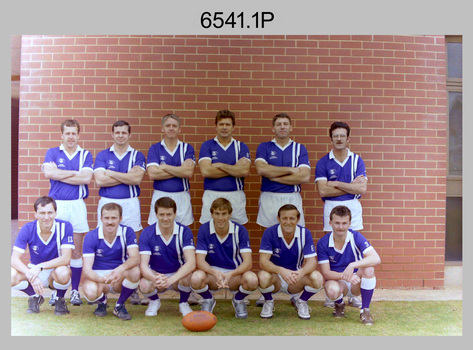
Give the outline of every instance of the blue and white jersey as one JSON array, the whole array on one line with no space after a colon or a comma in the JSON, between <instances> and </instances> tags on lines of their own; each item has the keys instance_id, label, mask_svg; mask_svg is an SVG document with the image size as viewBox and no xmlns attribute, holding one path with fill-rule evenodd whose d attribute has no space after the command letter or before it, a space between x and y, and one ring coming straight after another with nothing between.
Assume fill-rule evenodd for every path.
<instances>
[{"instance_id":1,"label":"blue and white jersey","mask_svg":"<svg viewBox=\"0 0 473 350\"><path fill-rule=\"evenodd\" d=\"M230 221L228 234L223 239L218 236L216 232L213 220L210 221L200 226L197 238L196 253L206 255L206 261L210 266L233 270L243 263L243 259L240 253L252 252L250 245L249 235L247 229L243 226L237 223Z\"/></svg>"},{"instance_id":2,"label":"blue and white jersey","mask_svg":"<svg viewBox=\"0 0 473 350\"><path fill-rule=\"evenodd\" d=\"M114 241L110 244L104 237L103 228L99 227L87 233L84 239L83 250L83 257L94 257L93 270L112 270L124 263L128 257L128 248L134 247L138 247L135 231L130 227L122 225L119 225Z\"/></svg>"},{"instance_id":3,"label":"blue and white jersey","mask_svg":"<svg viewBox=\"0 0 473 350\"><path fill-rule=\"evenodd\" d=\"M153 144L149 149L147 161L147 167L154 165L158 167L162 164L165 164L173 166L181 166L188 158L195 162L195 152L193 147L189 144L179 141L173 151L169 151L163 139L160 143ZM174 177L166 180L154 180L153 187L156 190L167 192L178 192L187 191L190 189L189 180L190 179Z\"/></svg>"},{"instance_id":4,"label":"blue and white jersey","mask_svg":"<svg viewBox=\"0 0 473 350\"><path fill-rule=\"evenodd\" d=\"M248 146L242 142L236 140L232 138L231 142L225 147L219 142L217 136L215 138L207 141L202 144L199 155L199 162L204 159L211 160L211 163L223 163L233 165L241 158L246 158L250 161L250 154ZM223 191L233 191L244 190L244 177L238 178L227 176L218 179L208 178L204 178L204 190Z\"/></svg>"},{"instance_id":5,"label":"blue and white jersey","mask_svg":"<svg viewBox=\"0 0 473 350\"><path fill-rule=\"evenodd\" d=\"M268 164L280 167L306 167L310 169L310 165L308 153L305 146L292 140L289 141L283 149L274 138L272 141L261 143L257 149L255 162L258 161L263 161ZM301 185L287 185L271 181L269 178L262 176L261 191L264 192L291 193L301 191Z\"/></svg>"},{"instance_id":6,"label":"blue and white jersey","mask_svg":"<svg viewBox=\"0 0 473 350\"><path fill-rule=\"evenodd\" d=\"M71 155L67 152L62 144L58 147L49 149L46 154L44 163L54 162L59 170L69 170L80 171L84 169L89 169L93 172L93 157L90 152L77 146L76 151ZM57 200L74 200L87 198L89 194L88 185L72 185L59 181L50 179L50 187L49 196Z\"/></svg>"},{"instance_id":7,"label":"blue and white jersey","mask_svg":"<svg viewBox=\"0 0 473 350\"><path fill-rule=\"evenodd\" d=\"M304 258L309 258L317 256L314 243L311 232L307 228L297 225L293 240L289 245L284 238L279 223L265 230L261 240L259 253L266 253L272 255L270 261L276 265L295 271L299 270L303 264Z\"/></svg>"},{"instance_id":8,"label":"blue and white jersey","mask_svg":"<svg viewBox=\"0 0 473 350\"><path fill-rule=\"evenodd\" d=\"M188 249L195 250L194 239L192 232L189 227L180 224L175 222L172 236L169 240L165 240L159 228L158 222L147 227L141 233L139 242L140 254L146 255L150 255L149 267L155 271L162 274L171 273L175 273L185 262L184 255L184 251Z\"/></svg>"},{"instance_id":9,"label":"blue and white jersey","mask_svg":"<svg viewBox=\"0 0 473 350\"><path fill-rule=\"evenodd\" d=\"M128 173L136 164L146 171L146 160L143 153L134 149L130 145L126 152L122 156L118 156L114 149L113 145L109 148L98 153L95 163L94 172L99 169L117 171L117 172ZM139 197L140 193L140 189L139 185L133 185L119 184L119 185L108 187L101 187L98 194L103 197L119 199Z\"/></svg>"},{"instance_id":10,"label":"blue and white jersey","mask_svg":"<svg viewBox=\"0 0 473 350\"><path fill-rule=\"evenodd\" d=\"M30 258L30 262L35 265L58 258L61 254L61 249L68 248L72 250L75 249L73 238L73 230L72 226L69 222L57 219L53 222L52 233L48 239L48 241L44 241L40 234L41 232L39 224L37 220L25 224L20 231L14 243L13 249L21 253L25 253L27 247L29 248Z\"/></svg>"},{"instance_id":11,"label":"blue and white jersey","mask_svg":"<svg viewBox=\"0 0 473 350\"><path fill-rule=\"evenodd\" d=\"M369 250L374 249L367 240L360 232L349 229L347 235L343 248L339 250L335 248L333 236L333 232L328 233L321 238L317 243L318 264L323 264L330 263L330 271L343 272L350 263L363 259L363 255Z\"/></svg>"},{"instance_id":12,"label":"blue and white jersey","mask_svg":"<svg viewBox=\"0 0 473 350\"><path fill-rule=\"evenodd\" d=\"M347 156L343 163L341 163L335 158L332 149L332 151L323 157L317 162L315 172L315 182L322 180L331 181L338 181L350 183L357 177L361 175L366 176L366 170L364 162L360 156L348 150ZM356 195L347 193L343 195L334 197L322 197L323 201L328 200L344 201L349 200L361 198L361 195Z\"/></svg>"}]
</instances>

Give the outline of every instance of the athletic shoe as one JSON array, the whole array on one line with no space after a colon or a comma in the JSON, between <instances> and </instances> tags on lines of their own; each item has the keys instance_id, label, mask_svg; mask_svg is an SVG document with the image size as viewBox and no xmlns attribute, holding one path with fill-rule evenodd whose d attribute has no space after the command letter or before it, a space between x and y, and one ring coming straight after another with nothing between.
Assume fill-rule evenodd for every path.
<instances>
[{"instance_id":1,"label":"athletic shoe","mask_svg":"<svg viewBox=\"0 0 473 350\"><path fill-rule=\"evenodd\" d=\"M128 312L124 304L120 304L122 305L117 305L114 307L113 314L122 320L131 320L132 317L131 316Z\"/></svg>"},{"instance_id":2,"label":"athletic shoe","mask_svg":"<svg viewBox=\"0 0 473 350\"><path fill-rule=\"evenodd\" d=\"M332 301L326 297L324 304L324 307L330 308L334 308L335 304L334 301Z\"/></svg>"},{"instance_id":3,"label":"athletic shoe","mask_svg":"<svg viewBox=\"0 0 473 350\"><path fill-rule=\"evenodd\" d=\"M274 305L274 300L265 300L260 315L261 318L269 318L273 317Z\"/></svg>"},{"instance_id":4,"label":"athletic shoe","mask_svg":"<svg viewBox=\"0 0 473 350\"><path fill-rule=\"evenodd\" d=\"M188 299L188 303L189 305L194 306L199 304L199 301L198 294L194 292L192 292L189 297Z\"/></svg>"},{"instance_id":5,"label":"athletic shoe","mask_svg":"<svg viewBox=\"0 0 473 350\"><path fill-rule=\"evenodd\" d=\"M248 318L248 314L245 302L245 300L235 300L235 298L232 299L232 304L235 310L235 317L239 319L244 319Z\"/></svg>"},{"instance_id":6,"label":"athletic shoe","mask_svg":"<svg viewBox=\"0 0 473 350\"><path fill-rule=\"evenodd\" d=\"M79 306L83 303L81 299L81 297L79 291L75 290L72 290L71 292L70 301L71 305L78 306Z\"/></svg>"},{"instance_id":7,"label":"athletic shoe","mask_svg":"<svg viewBox=\"0 0 473 350\"><path fill-rule=\"evenodd\" d=\"M59 316L62 315L68 314L69 312L66 301L63 297L58 297L55 304L55 309L54 314Z\"/></svg>"},{"instance_id":8,"label":"athletic shoe","mask_svg":"<svg viewBox=\"0 0 473 350\"><path fill-rule=\"evenodd\" d=\"M345 303L343 302L341 303L335 303L333 314L334 317L339 318L345 317Z\"/></svg>"},{"instance_id":9,"label":"athletic shoe","mask_svg":"<svg viewBox=\"0 0 473 350\"><path fill-rule=\"evenodd\" d=\"M214 298L210 298L212 299L204 299L200 302L202 311L207 311L212 313L214 308L216 304L216 302Z\"/></svg>"},{"instance_id":10,"label":"athletic shoe","mask_svg":"<svg viewBox=\"0 0 473 350\"><path fill-rule=\"evenodd\" d=\"M265 301L264 297L262 294L259 298L259 299L256 300L255 305L255 306L260 307L262 307Z\"/></svg>"},{"instance_id":11,"label":"athletic shoe","mask_svg":"<svg viewBox=\"0 0 473 350\"><path fill-rule=\"evenodd\" d=\"M186 316L189 313L193 311L190 307L188 302L183 302L179 303L179 310L182 315L182 316Z\"/></svg>"},{"instance_id":12,"label":"athletic shoe","mask_svg":"<svg viewBox=\"0 0 473 350\"><path fill-rule=\"evenodd\" d=\"M363 324L366 325L370 326L374 324L374 321L370 313L370 309L368 308L364 308L360 314L360 319Z\"/></svg>"},{"instance_id":13,"label":"athletic shoe","mask_svg":"<svg viewBox=\"0 0 473 350\"><path fill-rule=\"evenodd\" d=\"M360 308L362 307L362 303L359 297L353 296L348 298L348 306L351 306L356 308Z\"/></svg>"},{"instance_id":14,"label":"athletic shoe","mask_svg":"<svg viewBox=\"0 0 473 350\"><path fill-rule=\"evenodd\" d=\"M141 299L137 290L135 290L130 297L130 301L131 305L141 305Z\"/></svg>"},{"instance_id":15,"label":"athletic shoe","mask_svg":"<svg viewBox=\"0 0 473 350\"><path fill-rule=\"evenodd\" d=\"M145 312L145 316L156 316L159 309L161 305L161 300L159 299L155 299L157 300L150 300L147 310Z\"/></svg>"},{"instance_id":16,"label":"athletic shoe","mask_svg":"<svg viewBox=\"0 0 473 350\"><path fill-rule=\"evenodd\" d=\"M50 295L49 305L51 306L55 306L57 299L57 292L56 290L52 290L51 297Z\"/></svg>"},{"instance_id":17,"label":"athletic shoe","mask_svg":"<svg viewBox=\"0 0 473 350\"><path fill-rule=\"evenodd\" d=\"M28 300L28 306L27 313L39 313L40 311L40 305L43 304L44 300L44 297L41 295L37 296L30 296Z\"/></svg>"},{"instance_id":18,"label":"athletic shoe","mask_svg":"<svg viewBox=\"0 0 473 350\"><path fill-rule=\"evenodd\" d=\"M102 303L100 302L97 303L97 307L95 311L94 310L94 315L96 315L98 317L103 317L107 316L107 310L108 306L107 301L106 299L105 302Z\"/></svg>"},{"instance_id":19,"label":"athletic shoe","mask_svg":"<svg viewBox=\"0 0 473 350\"><path fill-rule=\"evenodd\" d=\"M293 296L292 298L291 296L291 302L294 307L298 312L298 314L299 318L304 319L310 319L310 315L311 309L308 305L307 302L302 300L298 297Z\"/></svg>"}]
</instances>

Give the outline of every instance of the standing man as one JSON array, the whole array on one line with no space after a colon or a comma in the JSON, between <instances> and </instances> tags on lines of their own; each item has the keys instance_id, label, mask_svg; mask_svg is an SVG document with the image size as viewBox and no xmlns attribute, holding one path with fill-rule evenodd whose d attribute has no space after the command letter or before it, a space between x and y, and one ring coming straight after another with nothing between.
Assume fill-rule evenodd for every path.
<instances>
[{"instance_id":1,"label":"standing man","mask_svg":"<svg viewBox=\"0 0 473 350\"><path fill-rule=\"evenodd\" d=\"M281 291L291 295L291 302L298 312L298 316L302 319L310 319L310 310L307 301L323 287L323 277L316 269L317 264L316 257L317 256L311 232L306 228L298 225L300 214L297 208L290 203L280 208L277 215L279 224L266 229L261 240L260 249L260 270L258 274L259 284L259 289L264 298L263 308L260 315L263 319L273 317L274 305L273 294ZM302 291L301 296L296 295Z\"/></svg>"},{"instance_id":2,"label":"standing man","mask_svg":"<svg viewBox=\"0 0 473 350\"><path fill-rule=\"evenodd\" d=\"M20 231L15 241L11 258L11 285L14 289L21 290L29 296L27 313L40 313L40 306L44 301L44 288L50 288L56 290L57 296L55 303L55 315L63 315L69 313L64 296L71 282L71 271L68 267L74 247L72 225L66 221L56 219L57 208L55 200L51 197L43 196L36 200L34 204L34 211L35 221L25 224ZM21 259L28 247L30 254L30 262L27 267Z\"/></svg>"},{"instance_id":3,"label":"standing man","mask_svg":"<svg viewBox=\"0 0 473 350\"><path fill-rule=\"evenodd\" d=\"M348 147L350 139L350 127L345 122L334 122L330 127L329 134L333 148L330 152L319 160L316 165L315 176L315 180L318 192L324 202L324 214L323 218L324 226L323 230L327 232L331 232L333 228L329 225L330 220L329 216L331 211L335 206L344 205L350 209L352 217L350 229L358 231L363 229L362 207L358 199L367 192L367 181L365 164L360 156L351 152ZM355 307L361 307L361 303L359 299L349 295L348 304ZM326 300L325 306L333 308L333 304Z\"/></svg>"},{"instance_id":4,"label":"standing man","mask_svg":"<svg viewBox=\"0 0 473 350\"><path fill-rule=\"evenodd\" d=\"M71 293L70 300L71 304L79 306L82 302L79 291L79 287L82 271L82 249L84 236L89 230L86 205L84 201L89 195L88 185L92 179L93 171L93 158L91 153L78 145L80 126L76 120L66 120L61 123L61 136L62 142L60 146L48 150L42 168L43 173L50 182L49 196L55 199L57 207L57 218L71 223L73 228L74 248L70 265L72 273ZM56 300L55 292L54 290L49 304L54 305Z\"/></svg>"},{"instance_id":5,"label":"standing man","mask_svg":"<svg viewBox=\"0 0 473 350\"><path fill-rule=\"evenodd\" d=\"M195 161L195 155L194 148L189 144L183 142L178 139L181 123L179 116L172 114L166 114L162 120L162 127L163 137L162 141L151 146L148 153L147 163L147 167L149 178L154 181L153 186L154 190L151 202L148 224L151 225L157 222L156 213L154 207L155 203L159 198L166 197L172 198L177 204L177 212L176 221L184 225L188 226L192 224L194 220L191 202L189 180L194 175Z\"/></svg>"},{"instance_id":6,"label":"standing man","mask_svg":"<svg viewBox=\"0 0 473 350\"><path fill-rule=\"evenodd\" d=\"M131 316L125 308L125 302L137 288L140 280L139 259L139 251L136 236L132 228L120 224L123 214L121 206L115 203L107 203L101 207L101 225L87 234L84 241L84 271L85 280L83 286L86 299L90 302L97 302L97 307L94 313L97 317L103 317L107 315L107 293L119 293L118 299L113 310L113 314L122 320L130 320Z\"/></svg>"},{"instance_id":7,"label":"standing man","mask_svg":"<svg viewBox=\"0 0 473 350\"><path fill-rule=\"evenodd\" d=\"M215 121L217 136L213 139L209 140L203 143L200 149L199 160L199 165L201 174L204 178L204 193L202 199L203 205L200 220L201 225L211 220L210 207L213 201L218 198L226 198L231 202L233 210L231 219L236 222L242 225L248 222L246 211L246 196L244 190L244 178L249 175L251 162L249 149L247 145L242 142L235 140L232 136L235 124L235 116L233 112L226 110L222 110L217 113Z\"/></svg>"},{"instance_id":8,"label":"standing man","mask_svg":"<svg viewBox=\"0 0 473 350\"><path fill-rule=\"evenodd\" d=\"M140 184L146 171L146 162L144 154L132 148L129 143L131 138L131 126L125 121L116 121L112 127L112 137L114 141L113 145L108 149L101 151L96 157L94 172L95 181L100 188L99 192L100 198L98 206L98 225L102 225L101 214L101 208L107 203L113 202L119 204L123 210L123 220L122 224L131 227L135 232L139 240L139 233L142 229L140 205L139 197L140 193Z\"/></svg>"},{"instance_id":9,"label":"standing man","mask_svg":"<svg viewBox=\"0 0 473 350\"><path fill-rule=\"evenodd\" d=\"M362 234L349 228L351 224L351 213L349 208L345 206L336 206L330 213L330 224L333 230L321 238L317 244L317 251L321 272L326 281L324 286L327 296L334 304L333 316L339 318L345 316L345 305L342 298L349 293L358 296L361 294L362 304L360 312L360 319L363 324L371 326L374 322L369 309L376 283L375 271L374 267L381 262L378 254Z\"/></svg>"},{"instance_id":10,"label":"standing man","mask_svg":"<svg viewBox=\"0 0 473 350\"><path fill-rule=\"evenodd\" d=\"M203 297L202 310L212 312L216 303L212 293L221 288L228 288L233 295L232 304L235 310L235 318L246 319L248 315L244 299L258 288L258 279L255 273L251 271L252 265L252 252L248 232L245 227L229 220L233 211L231 204L226 198L217 198L211 205L210 210L212 219L200 227L198 232L196 253L197 269L192 275L191 282L192 289Z\"/></svg>"},{"instance_id":11,"label":"standing man","mask_svg":"<svg viewBox=\"0 0 473 350\"><path fill-rule=\"evenodd\" d=\"M140 266L142 277L140 283L140 289L144 296L150 299L149 306L145 312L145 316L156 316L161 304L158 294L172 288L180 293L179 310L183 316L193 311L187 302L191 293L190 280L191 274L195 268L195 250L193 234L189 227L175 221L177 210L175 201L168 197L163 197L156 200L155 207L157 222L145 228L139 243L141 259Z\"/></svg>"},{"instance_id":12,"label":"standing man","mask_svg":"<svg viewBox=\"0 0 473 350\"><path fill-rule=\"evenodd\" d=\"M261 193L259 201L259 209L257 218L257 222L260 226L269 227L278 224L278 218L277 214L279 209L282 205L289 204L295 205L300 214L300 218L299 225L305 226L302 202L302 198L300 194L301 188L301 184L310 182L310 164L307 150L305 146L290 139L290 134L292 130L291 119L286 113L282 113L275 116L272 121L272 130L276 137L271 141L262 143L258 146L256 155L255 164L257 173L262 176Z\"/></svg>"}]
</instances>

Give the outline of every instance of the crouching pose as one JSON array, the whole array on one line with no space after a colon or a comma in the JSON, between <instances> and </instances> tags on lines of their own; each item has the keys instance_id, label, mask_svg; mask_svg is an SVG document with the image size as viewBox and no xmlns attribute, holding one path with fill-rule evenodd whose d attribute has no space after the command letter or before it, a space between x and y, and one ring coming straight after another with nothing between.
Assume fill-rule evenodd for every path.
<instances>
[{"instance_id":1,"label":"crouching pose","mask_svg":"<svg viewBox=\"0 0 473 350\"><path fill-rule=\"evenodd\" d=\"M278 219L279 223L265 230L260 245L260 270L258 274L259 284L259 289L264 298L263 308L260 315L263 319L273 317L274 305L273 294L282 291L291 295L291 302L298 312L298 316L302 319L310 319L310 309L307 303L310 297L323 288L323 277L316 269L317 264L315 247L311 233L307 228L298 225L300 214L295 205L287 204L281 207L278 212ZM297 296L301 291L303 291L301 295Z\"/></svg>"},{"instance_id":2,"label":"crouching pose","mask_svg":"<svg viewBox=\"0 0 473 350\"><path fill-rule=\"evenodd\" d=\"M98 306L94 312L95 316L102 317L107 316L107 293L120 293L113 311L114 315L123 320L130 320L131 316L125 307L125 302L137 288L140 280L139 259L139 251L135 231L130 227L121 225L122 215L122 206L112 202L104 205L101 209L101 217L102 225L88 233L84 239L83 260L83 272L85 279L83 285L84 297L90 302L97 302Z\"/></svg>"},{"instance_id":3,"label":"crouching pose","mask_svg":"<svg viewBox=\"0 0 473 350\"><path fill-rule=\"evenodd\" d=\"M69 222L55 219L57 210L56 202L52 197L42 196L34 204L34 213L36 220L25 224L20 231L15 241L11 258L11 285L14 289L21 290L29 296L27 313L40 313L40 306L44 301L44 288L48 287L57 292L57 297L55 305L55 315L63 315L69 313L64 296L71 282L71 271L69 265L74 247L72 226ZM30 262L27 266L20 260L28 246L30 253Z\"/></svg>"},{"instance_id":4,"label":"crouching pose","mask_svg":"<svg viewBox=\"0 0 473 350\"><path fill-rule=\"evenodd\" d=\"M245 227L230 220L232 213L232 206L229 200L222 198L218 198L212 202L210 209L212 219L199 228L196 251L197 270L193 274L191 280L192 289L203 297L202 310L212 312L216 303L212 293L221 288L228 288L234 295L232 301L236 318L246 319L248 315L244 298L257 289L258 281L256 274L250 270L252 266L252 254L248 232Z\"/></svg>"},{"instance_id":5,"label":"crouching pose","mask_svg":"<svg viewBox=\"0 0 473 350\"><path fill-rule=\"evenodd\" d=\"M375 271L374 267L380 263L380 256L361 233L349 229L351 222L351 211L345 206L336 206L330 212L330 224L333 230L321 238L317 244L317 253L321 271L326 281L324 286L327 297L334 302L334 317L340 318L345 316L345 305L342 298L350 292L356 296L361 294L362 304L360 312L360 319L363 324L371 326L374 322L369 309L376 283Z\"/></svg>"},{"instance_id":6,"label":"crouching pose","mask_svg":"<svg viewBox=\"0 0 473 350\"><path fill-rule=\"evenodd\" d=\"M191 274L195 268L195 249L192 231L187 227L175 221L177 210L176 202L167 196L157 199L155 206L156 215L158 221L144 229L141 235L139 243L141 259L140 266L142 277L140 284L140 289L144 296L151 300L145 314L147 316L156 316L161 304L158 294L172 288L180 293L179 310L183 316L193 311L187 302L191 293L190 280Z\"/></svg>"}]
</instances>

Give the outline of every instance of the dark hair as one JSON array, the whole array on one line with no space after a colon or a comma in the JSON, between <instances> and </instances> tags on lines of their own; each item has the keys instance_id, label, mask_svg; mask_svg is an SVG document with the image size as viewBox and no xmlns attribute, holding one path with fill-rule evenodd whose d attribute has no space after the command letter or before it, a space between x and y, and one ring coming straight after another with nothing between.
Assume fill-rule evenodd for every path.
<instances>
[{"instance_id":1,"label":"dark hair","mask_svg":"<svg viewBox=\"0 0 473 350\"><path fill-rule=\"evenodd\" d=\"M232 212L232 206L229 200L228 200L224 198L218 198L213 201L211 206L210 208L210 212L213 213L214 211L215 210L220 209L227 210L230 215Z\"/></svg>"},{"instance_id":2,"label":"dark hair","mask_svg":"<svg viewBox=\"0 0 473 350\"><path fill-rule=\"evenodd\" d=\"M216 116L215 119L215 125L217 125L220 120L223 119L229 118L232 119L232 124L234 127L235 123L235 114L232 112L228 110L222 110L218 111Z\"/></svg>"},{"instance_id":3,"label":"dark hair","mask_svg":"<svg viewBox=\"0 0 473 350\"><path fill-rule=\"evenodd\" d=\"M274 126L277 119L282 118L288 119L290 124L292 124L292 123L291 119L289 115L285 113L281 113L277 114L277 115L273 117L272 122L272 126Z\"/></svg>"},{"instance_id":4,"label":"dark hair","mask_svg":"<svg viewBox=\"0 0 473 350\"><path fill-rule=\"evenodd\" d=\"M125 121L121 120L117 121L112 125L112 132L114 132L115 127L127 126L128 128L128 132L131 133L131 127L129 123Z\"/></svg>"},{"instance_id":5,"label":"dark hair","mask_svg":"<svg viewBox=\"0 0 473 350\"><path fill-rule=\"evenodd\" d=\"M349 216L350 222L352 218L351 212L349 208L343 205L340 205L333 208L330 213L330 220L332 220L334 214L335 215L342 217Z\"/></svg>"},{"instance_id":6,"label":"dark hair","mask_svg":"<svg viewBox=\"0 0 473 350\"><path fill-rule=\"evenodd\" d=\"M286 204L282 206L281 206L279 210L278 211L278 218L280 217L280 213L284 211L295 210L297 211L297 216L298 220L300 217L300 213L296 206L295 206L291 204Z\"/></svg>"},{"instance_id":7,"label":"dark hair","mask_svg":"<svg viewBox=\"0 0 473 350\"><path fill-rule=\"evenodd\" d=\"M347 123L341 122L335 122L330 126L329 133L330 138L332 138L332 134L333 130L337 129L338 128L342 128L346 129L347 133L347 137L351 136L350 135L350 128Z\"/></svg>"},{"instance_id":8,"label":"dark hair","mask_svg":"<svg viewBox=\"0 0 473 350\"><path fill-rule=\"evenodd\" d=\"M177 211L177 207L176 203L172 198L168 197L160 197L155 203L154 207L156 214L157 212L159 207L164 208L172 208L174 213L178 212Z\"/></svg>"},{"instance_id":9,"label":"dark hair","mask_svg":"<svg viewBox=\"0 0 473 350\"><path fill-rule=\"evenodd\" d=\"M122 214L123 210L121 206L121 205L118 204L113 202L109 202L111 203L106 203L106 204L102 206L101 211L101 215L103 215L103 212L104 210L109 211L118 210L120 218L121 216L122 218Z\"/></svg>"},{"instance_id":10,"label":"dark hair","mask_svg":"<svg viewBox=\"0 0 473 350\"><path fill-rule=\"evenodd\" d=\"M79 134L80 132L80 125L78 121L71 119L70 119L63 121L61 124L61 133L63 133L65 127L76 127Z\"/></svg>"},{"instance_id":11,"label":"dark hair","mask_svg":"<svg viewBox=\"0 0 473 350\"><path fill-rule=\"evenodd\" d=\"M53 206L55 211L57 211L57 206L56 202L52 197L46 196L42 196L37 199L34 204L34 210L36 213L39 206L43 207L51 203Z\"/></svg>"}]
</instances>

